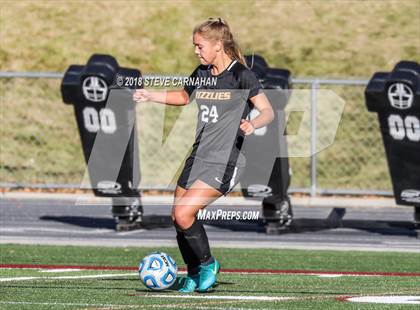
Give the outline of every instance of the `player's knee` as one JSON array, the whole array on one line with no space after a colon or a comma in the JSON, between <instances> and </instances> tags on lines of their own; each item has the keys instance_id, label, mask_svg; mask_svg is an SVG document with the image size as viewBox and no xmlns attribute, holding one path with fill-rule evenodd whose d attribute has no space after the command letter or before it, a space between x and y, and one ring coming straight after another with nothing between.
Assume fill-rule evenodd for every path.
<instances>
[{"instance_id":1,"label":"player's knee","mask_svg":"<svg viewBox=\"0 0 420 310\"><path fill-rule=\"evenodd\" d=\"M173 218L176 225L182 229L186 229L190 227L192 223L193 219L193 216L188 212L188 208L186 208L182 206L177 206L173 209L173 213L174 217Z\"/></svg>"}]
</instances>

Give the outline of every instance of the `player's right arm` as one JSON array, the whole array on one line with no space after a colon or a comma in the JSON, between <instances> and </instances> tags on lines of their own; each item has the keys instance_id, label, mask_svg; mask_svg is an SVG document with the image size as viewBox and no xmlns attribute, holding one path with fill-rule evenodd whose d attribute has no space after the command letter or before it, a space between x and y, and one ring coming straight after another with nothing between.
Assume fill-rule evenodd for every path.
<instances>
[{"instance_id":1,"label":"player's right arm","mask_svg":"<svg viewBox=\"0 0 420 310\"><path fill-rule=\"evenodd\" d=\"M144 89L137 89L133 95L133 100L136 102L151 101L169 105L181 106L190 103L190 97L197 86L193 85L184 85L184 88L180 90L160 91L151 91ZM199 65L188 78L192 79L198 76L198 72L200 67Z\"/></svg>"},{"instance_id":2,"label":"player's right arm","mask_svg":"<svg viewBox=\"0 0 420 310\"><path fill-rule=\"evenodd\" d=\"M159 91L151 91L144 89L137 89L133 95L133 100L138 103L140 102L149 101L157 102L162 104L180 106L185 105L189 103L189 97L188 93L184 90Z\"/></svg>"}]
</instances>

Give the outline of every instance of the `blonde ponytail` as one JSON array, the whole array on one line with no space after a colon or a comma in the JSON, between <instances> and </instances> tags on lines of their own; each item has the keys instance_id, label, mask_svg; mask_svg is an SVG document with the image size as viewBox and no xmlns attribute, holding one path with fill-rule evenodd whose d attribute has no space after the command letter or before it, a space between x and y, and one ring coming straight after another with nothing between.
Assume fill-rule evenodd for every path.
<instances>
[{"instance_id":1,"label":"blonde ponytail","mask_svg":"<svg viewBox=\"0 0 420 310\"><path fill-rule=\"evenodd\" d=\"M198 25L194 28L193 33L194 34L198 33L204 38L208 40L221 41L224 47L225 53L232 59L236 60L242 64L246 66L245 59L237 43L234 39L229 26L226 21L220 18L211 18L206 21Z\"/></svg>"}]
</instances>

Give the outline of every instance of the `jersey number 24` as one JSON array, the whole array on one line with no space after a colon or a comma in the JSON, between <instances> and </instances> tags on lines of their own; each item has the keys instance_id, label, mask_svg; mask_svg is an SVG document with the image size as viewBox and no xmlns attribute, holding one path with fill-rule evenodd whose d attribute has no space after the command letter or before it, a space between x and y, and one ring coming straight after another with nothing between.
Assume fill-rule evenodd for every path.
<instances>
[{"instance_id":1,"label":"jersey number 24","mask_svg":"<svg viewBox=\"0 0 420 310\"><path fill-rule=\"evenodd\" d=\"M201 121L206 123L213 122L211 123L216 123L218 120L218 114L216 106L214 106L212 105L209 109L209 107L205 105L201 105L200 107L201 113Z\"/></svg>"}]
</instances>

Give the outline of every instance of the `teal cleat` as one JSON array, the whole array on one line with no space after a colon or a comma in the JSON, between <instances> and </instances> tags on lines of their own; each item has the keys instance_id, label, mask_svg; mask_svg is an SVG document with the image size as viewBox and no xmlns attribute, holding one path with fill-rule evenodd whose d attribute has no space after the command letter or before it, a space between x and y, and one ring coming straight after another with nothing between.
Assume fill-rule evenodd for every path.
<instances>
[{"instance_id":1,"label":"teal cleat","mask_svg":"<svg viewBox=\"0 0 420 310\"><path fill-rule=\"evenodd\" d=\"M217 275L218 274L220 269L220 265L218 261L215 259L213 263L208 265L200 265L200 276L198 290L200 292L205 292L215 284Z\"/></svg>"},{"instance_id":2,"label":"teal cleat","mask_svg":"<svg viewBox=\"0 0 420 310\"><path fill-rule=\"evenodd\" d=\"M190 293L195 291L199 284L199 280L200 278L199 274L198 274L191 276L187 276L187 278L185 278L185 281L183 286L180 290L179 288L179 292L184 293Z\"/></svg>"}]
</instances>

